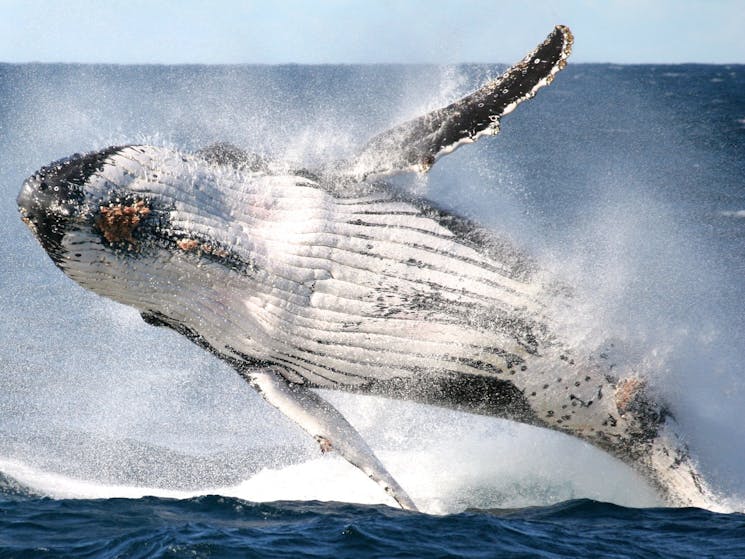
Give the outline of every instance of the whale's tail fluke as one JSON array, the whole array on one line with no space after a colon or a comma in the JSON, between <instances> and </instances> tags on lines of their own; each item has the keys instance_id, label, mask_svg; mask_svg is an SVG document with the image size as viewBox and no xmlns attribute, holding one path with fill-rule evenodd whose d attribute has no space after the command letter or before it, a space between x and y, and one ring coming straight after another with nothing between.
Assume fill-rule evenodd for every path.
<instances>
[{"instance_id":1,"label":"whale's tail fluke","mask_svg":"<svg viewBox=\"0 0 745 559\"><path fill-rule=\"evenodd\" d=\"M522 101L532 98L539 89L551 83L556 73L564 68L572 47L573 37L569 29L560 25L554 29L543 43L498 78L491 81L476 91L449 105L402 124L376 136L365 146L354 160L348 172L357 180L405 171L427 171L438 158L451 152L464 143L470 143L483 135L495 135L499 130L499 123L502 116L509 113Z\"/></svg>"}]
</instances>

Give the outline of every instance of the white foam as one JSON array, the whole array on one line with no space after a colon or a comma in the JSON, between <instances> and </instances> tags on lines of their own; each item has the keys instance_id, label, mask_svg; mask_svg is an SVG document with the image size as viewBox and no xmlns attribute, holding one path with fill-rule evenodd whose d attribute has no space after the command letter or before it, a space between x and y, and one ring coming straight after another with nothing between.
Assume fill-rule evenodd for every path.
<instances>
[{"instance_id":1,"label":"white foam","mask_svg":"<svg viewBox=\"0 0 745 559\"><path fill-rule=\"evenodd\" d=\"M385 504L397 506L376 484L364 476L361 472L339 457L329 456L279 469L264 469L249 479L235 486L209 487L190 491L174 490L156 486L143 486L119 484L107 484L91 480L85 480L53 472L45 471L16 460L0 459L0 470L35 493L55 499L98 499L121 498L136 499L148 496L179 499L215 494L233 497L255 502L267 502L285 500L309 500L350 502L366 504Z\"/></svg>"},{"instance_id":2,"label":"white foam","mask_svg":"<svg viewBox=\"0 0 745 559\"><path fill-rule=\"evenodd\" d=\"M741 210L737 211L723 211L719 214L726 217L745 218L745 210Z\"/></svg>"},{"instance_id":3,"label":"white foam","mask_svg":"<svg viewBox=\"0 0 745 559\"><path fill-rule=\"evenodd\" d=\"M370 443L377 455L422 511L434 514L452 513L471 508L507 508L550 504L569 499L586 497L631 506L655 506L660 504L651 488L631 469L591 446L573 438L548 431L506 421L380 398L324 391L324 396L330 399ZM55 498L139 498L147 495L179 499L208 494L218 494L256 502L284 500L309 500L396 505L379 486L336 454L328 454L285 466L262 469L242 482L231 485L198 487L192 490L175 490L156 472L138 479L138 483L112 483L90 478L93 468L86 468L87 474L61 474L33 464L33 460L0 459L0 470L37 493ZM97 461L101 457L80 455L80 461Z\"/></svg>"},{"instance_id":4,"label":"white foam","mask_svg":"<svg viewBox=\"0 0 745 559\"><path fill-rule=\"evenodd\" d=\"M44 471L15 460L0 459L0 470L7 475L36 493L56 499L89 499L128 498L135 499L147 496L154 496L183 499L200 494L195 492L177 491L153 487L144 487L124 485L114 485L102 484L93 480L83 480L52 472Z\"/></svg>"},{"instance_id":5,"label":"white foam","mask_svg":"<svg viewBox=\"0 0 745 559\"><path fill-rule=\"evenodd\" d=\"M365 504L386 504L393 507L397 507L396 503L374 482L369 479L359 470L338 456L327 456L279 469L265 469L237 486L217 490L221 494L256 502L265 502L281 500L310 500L347 502Z\"/></svg>"}]
</instances>

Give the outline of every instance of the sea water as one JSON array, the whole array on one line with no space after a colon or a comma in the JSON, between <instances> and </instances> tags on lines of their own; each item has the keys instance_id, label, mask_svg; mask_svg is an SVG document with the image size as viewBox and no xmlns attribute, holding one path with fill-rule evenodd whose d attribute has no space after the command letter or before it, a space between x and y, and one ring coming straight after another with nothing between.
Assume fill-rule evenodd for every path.
<instances>
[{"instance_id":1,"label":"sea water","mask_svg":"<svg viewBox=\"0 0 745 559\"><path fill-rule=\"evenodd\" d=\"M582 556L745 557L745 423L741 414L745 380L745 66L646 66L570 65L551 85L503 120L501 134L464 147L438 162L426 177L396 177L394 186L428 198L505 234L573 292L563 320L563 334L580 351L610 348L619 367L644 375L669 404L705 477L719 496L718 511L665 508L645 482L630 469L592 447L569 437L505 421L376 398L323 392L357 428L424 512L398 512L379 487L334 454L320 456L316 443L259 398L233 371L174 333L144 325L137 313L84 291L55 268L19 219L14 199L25 177L54 159L115 144L146 142L191 151L221 140L299 167L351 155L374 133L448 103L500 73L504 66L105 66L0 64L0 552L10 557L363 556L399 557Z\"/></svg>"}]
</instances>

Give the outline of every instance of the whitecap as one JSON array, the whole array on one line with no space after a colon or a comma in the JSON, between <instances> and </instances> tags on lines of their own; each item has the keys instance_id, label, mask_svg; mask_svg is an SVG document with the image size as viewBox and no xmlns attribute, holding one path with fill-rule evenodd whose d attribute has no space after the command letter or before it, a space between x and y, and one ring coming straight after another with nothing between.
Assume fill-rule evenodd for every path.
<instances>
[{"instance_id":1,"label":"whitecap","mask_svg":"<svg viewBox=\"0 0 745 559\"><path fill-rule=\"evenodd\" d=\"M745 210L739 210L735 211L723 211L719 214L725 217L741 218L745 218Z\"/></svg>"}]
</instances>

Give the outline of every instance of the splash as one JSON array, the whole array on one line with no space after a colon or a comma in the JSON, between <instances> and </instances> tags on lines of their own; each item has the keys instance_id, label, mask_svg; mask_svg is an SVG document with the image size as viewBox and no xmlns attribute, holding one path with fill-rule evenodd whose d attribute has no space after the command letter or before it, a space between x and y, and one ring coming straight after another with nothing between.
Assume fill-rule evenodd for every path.
<instances>
[{"instance_id":1,"label":"splash","mask_svg":"<svg viewBox=\"0 0 745 559\"><path fill-rule=\"evenodd\" d=\"M179 337L144 325L137 314L92 296L64 279L29 239L12 206L19 185L30 171L62 155L112 144L139 142L193 149L224 140L257 152L304 163L349 154L371 135L461 95L498 72L496 68L358 67L97 68L28 66L11 75L1 124L9 136L0 148L3 197L1 231L6 242L0 267L2 315L0 338L8 342L0 353L0 411L2 471L54 496L112 496L230 492L247 499L308 498L378 502L380 490L334 456L319 458L312 442L250 392L237 375ZM612 344L615 366L649 377L670 403L707 478L730 496L729 505L744 509L742 402L745 398L742 296L740 210L723 210L708 198L728 200L725 208L742 208L734 188L739 172L720 152L709 154L687 128L670 130L679 123L702 122L695 134L719 133L715 120L689 108L705 105L665 95L669 111L643 69L581 67L505 123L499 139L458 151L404 187L478 219L528 248L551 274L573 288L572 313L564 313L563 332L583 352L603 352ZM401 403L343 395L331 395L424 509L441 513L473 506L524 506L584 496L638 506L657 503L635 474L576 440L503 422ZM694 82L686 69L672 93ZM685 182L708 165L714 170L698 182Z\"/></svg>"},{"instance_id":2,"label":"splash","mask_svg":"<svg viewBox=\"0 0 745 559\"><path fill-rule=\"evenodd\" d=\"M471 508L518 508L540 503L551 504L582 496L637 507L660 505L654 493L635 472L591 446L576 440L519 424L367 396L358 396L324 391L324 395L348 417L367 439L395 477L405 486L422 511L434 514L448 514ZM115 483L95 480L101 475L76 476L43 469L18 460L0 460L0 470L38 494L59 498L137 498L148 495L172 498L187 498L199 495L217 494L258 502L282 500L311 500L396 505L377 485L344 460L331 454L319 458L316 454L302 458L294 464L260 468L233 484L204 484L187 490L171 488L167 479L152 485L153 477L138 480L121 478ZM78 460L101 464L100 456L80 456ZM168 460L162 451L152 448L153 455Z\"/></svg>"}]
</instances>

